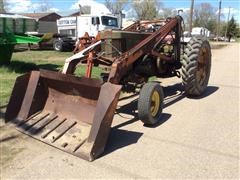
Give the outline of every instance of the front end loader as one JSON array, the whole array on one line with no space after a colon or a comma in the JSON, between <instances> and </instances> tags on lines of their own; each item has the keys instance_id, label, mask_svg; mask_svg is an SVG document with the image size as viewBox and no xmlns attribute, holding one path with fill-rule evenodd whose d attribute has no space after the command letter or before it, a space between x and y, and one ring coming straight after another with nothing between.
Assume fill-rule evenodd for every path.
<instances>
[{"instance_id":1,"label":"front end loader","mask_svg":"<svg viewBox=\"0 0 240 180\"><path fill-rule=\"evenodd\" d=\"M210 74L211 60L211 50L207 40L193 38L188 44L182 42L182 18L178 16L164 20L150 21L140 21L122 30L106 30L100 33L97 39L87 46L82 50L71 57L67 58L61 72L55 72L43 70L37 71L33 71L17 78L5 115L6 121L15 124L18 130L48 144L89 161L92 161L97 158L103 153L111 128L113 118L121 91L129 92L136 91L137 88L141 88L138 103L138 115L140 120L145 124L152 125L158 122L161 118L164 96L162 88L159 83L147 81L152 76L159 78L171 77L175 76L182 77L187 96L198 96L202 94L207 86ZM93 66L97 66L103 69L100 79L91 78L91 74ZM87 67L85 76L79 77L73 74L78 65Z\"/></svg>"}]
</instances>

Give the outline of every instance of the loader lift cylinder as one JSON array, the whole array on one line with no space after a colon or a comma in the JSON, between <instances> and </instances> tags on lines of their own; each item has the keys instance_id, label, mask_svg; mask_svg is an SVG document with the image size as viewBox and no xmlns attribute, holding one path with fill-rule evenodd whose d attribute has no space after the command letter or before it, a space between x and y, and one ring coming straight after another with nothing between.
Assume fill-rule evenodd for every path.
<instances>
[{"instance_id":1,"label":"loader lift cylinder","mask_svg":"<svg viewBox=\"0 0 240 180\"><path fill-rule=\"evenodd\" d=\"M86 76L87 78L91 78L93 63L93 52L90 52L88 56L87 63Z\"/></svg>"}]
</instances>

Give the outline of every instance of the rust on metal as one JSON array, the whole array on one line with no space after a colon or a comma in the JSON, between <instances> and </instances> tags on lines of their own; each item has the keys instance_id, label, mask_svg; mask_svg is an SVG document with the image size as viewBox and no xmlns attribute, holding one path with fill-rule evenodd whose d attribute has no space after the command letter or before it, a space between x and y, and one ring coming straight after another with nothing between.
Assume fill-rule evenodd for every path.
<instances>
[{"instance_id":1,"label":"rust on metal","mask_svg":"<svg viewBox=\"0 0 240 180\"><path fill-rule=\"evenodd\" d=\"M86 76L87 78L91 78L93 63L93 52L90 52L88 56L87 63Z\"/></svg>"},{"instance_id":2,"label":"rust on metal","mask_svg":"<svg viewBox=\"0 0 240 180\"><path fill-rule=\"evenodd\" d=\"M60 149L90 161L94 160L97 157L103 152L111 125L112 120L120 92L122 86L109 83L102 84L100 80L61 74L61 73L42 70L38 72L32 72L21 77L19 81L23 82L19 90L18 79L13 92L20 90L24 84L25 94L21 96L22 103L13 104L18 97L13 93L7 108L6 117L7 120L11 120L16 126L18 130L37 139L45 142Z\"/></svg>"}]
</instances>

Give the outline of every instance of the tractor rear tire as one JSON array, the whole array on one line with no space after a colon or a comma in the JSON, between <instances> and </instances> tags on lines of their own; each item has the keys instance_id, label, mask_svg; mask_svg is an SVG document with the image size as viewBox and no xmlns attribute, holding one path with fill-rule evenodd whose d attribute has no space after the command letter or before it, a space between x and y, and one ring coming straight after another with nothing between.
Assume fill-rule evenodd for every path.
<instances>
[{"instance_id":1,"label":"tractor rear tire","mask_svg":"<svg viewBox=\"0 0 240 180\"><path fill-rule=\"evenodd\" d=\"M0 65L6 65L10 64L10 63L12 56L14 48L14 45L8 44L3 44L5 45L0 45Z\"/></svg>"},{"instance_id":2,"label":"tractor rear tire","mask_svg":"<svg viewBox=\"0 0 240 180\"><path fill-rule=\"evenodd\" d=\"M203 40L197 39L195 37L190 40L185 49L183 57L181 61L182 65L182 79L185 90L186 95L191 97L192 96L198 96L202 95L206 88L207 87L210 75L211 65L211 48L209 43L207 40Z\"/></svg>"},{"instance_id":3,"label":"tractor rear tire","mask_svg":"<svg viewBox=\"0 0 240 180\"><path fill-rule=\"evenodd\" d=\"M146 83L141 89L138 101L138 115L140 120L146 125L153 125L157 123L159 121L162 114L164 95L163 90L159 83L149 82L151 83Z\"/></svg>"}]
</instances>

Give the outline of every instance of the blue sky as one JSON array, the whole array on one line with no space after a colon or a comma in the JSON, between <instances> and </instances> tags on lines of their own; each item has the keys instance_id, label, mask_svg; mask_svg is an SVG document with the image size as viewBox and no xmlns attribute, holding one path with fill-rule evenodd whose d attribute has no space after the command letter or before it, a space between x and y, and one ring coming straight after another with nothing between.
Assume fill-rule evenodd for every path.
<instances>
[{"instance_id":1,"label":"blue sky","mask_svg":"<svg viewBox=\"0 0 240 180\"><path fill-rule=\"evenodd\" d=\"M105 0L6 0L9 4L9 10L13 12L38 12L39 10L40 5L45 2L48 2L49 6L50 6L52 11L55 11L63 15L67 15L73 12L75 12L78 7L79 2L83 5L91 5L93 10L98 11L105 11L105 8L103 4L104 4ZM228 13L228 8L231 7L231 15L233 15L240 23L240 0L222 0L222 8L223 18L226 18ZM161 0L162 3L163 1L163 6L167 8L179 8L186 9L190 7L191 1L192 0ZM206 2L211 4L212 6L217 8L219 0L195 0L195 5ZM131 11L128 6L125 11Z\"/></svg>"}]
</instances>

